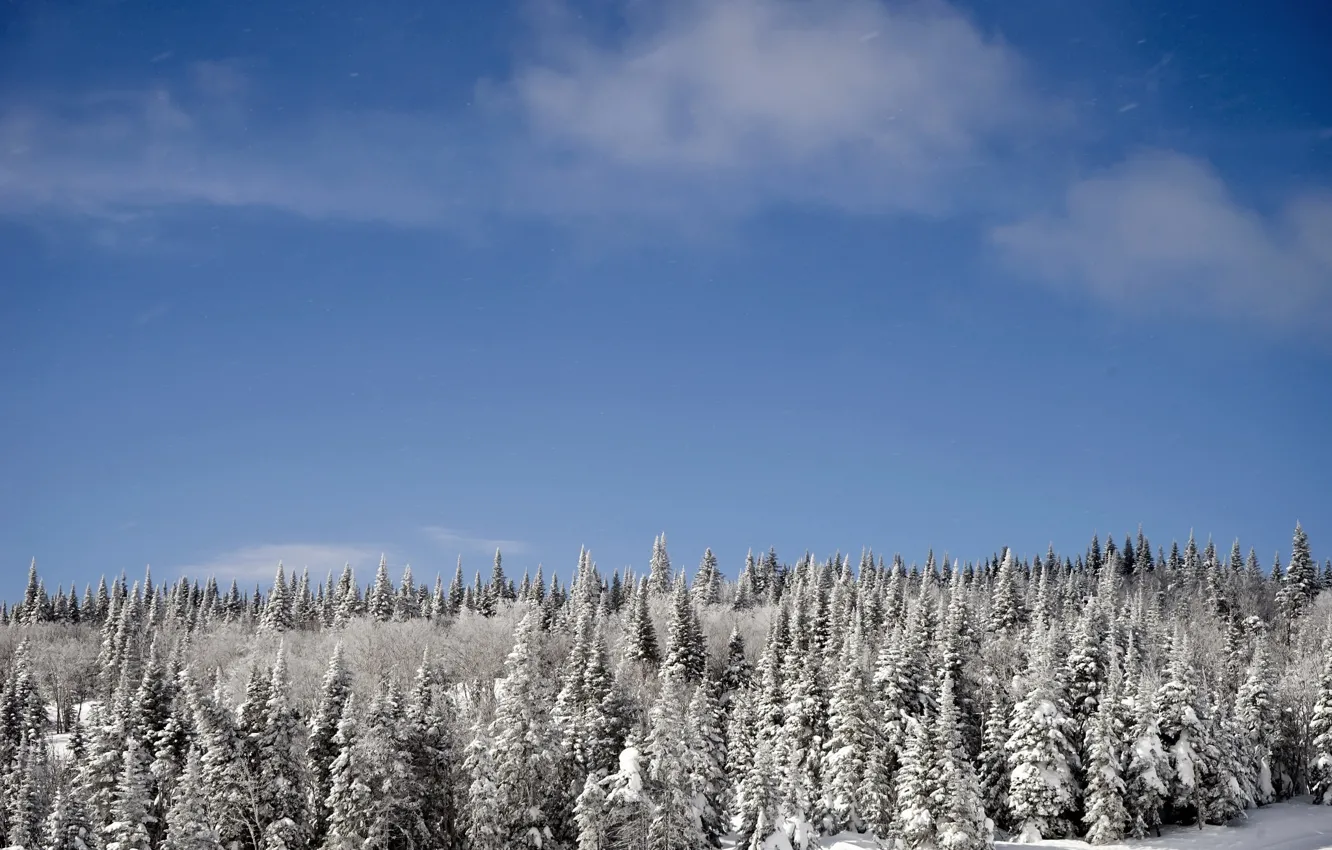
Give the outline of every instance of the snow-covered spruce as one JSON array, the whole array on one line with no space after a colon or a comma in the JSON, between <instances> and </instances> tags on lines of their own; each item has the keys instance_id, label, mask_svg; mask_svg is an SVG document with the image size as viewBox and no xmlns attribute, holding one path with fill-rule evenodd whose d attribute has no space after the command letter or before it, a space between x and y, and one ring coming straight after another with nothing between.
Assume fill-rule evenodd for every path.
<instances>
[{"instance_id":1,"label":"snow-covered spruce","mask_svg":"<svg viewBox=\"0 0 1332 850\"><path fill-rule=\"evenodd\" d=\"M1024 557L1010 547L973 562L930 554L919 564L870 552L783 564L772 549L730 566L708 549L691 577L676 569L661 534L641 575L627 568L604 575L584 548L572 573L543 566L519 576L501 552L481 566L432 577L382 559L365 585L349 566L278 567L270 590L243 591L235 581L114 577L54 595L32 563L22 599L0 610L11 636L0 658L0 832L14 847L68 850L510 850L659 850L732 846L762 850L890 845L897 850L979 850L999 840L1066 839L1107 845L1189 828L1215 830L1241 813L1258 822L1299 795L1332 804L1332 659L1322 595L1332 564L1319 569L1304 529L1297 526L1289 555L1269 574L1237 541L1225 558L1206 536L1154 548L1145 536L1094 539L1084 552ZM1332 805L1296 819L1311 833L1332 828Z\"/></svg>"}]
</instances>

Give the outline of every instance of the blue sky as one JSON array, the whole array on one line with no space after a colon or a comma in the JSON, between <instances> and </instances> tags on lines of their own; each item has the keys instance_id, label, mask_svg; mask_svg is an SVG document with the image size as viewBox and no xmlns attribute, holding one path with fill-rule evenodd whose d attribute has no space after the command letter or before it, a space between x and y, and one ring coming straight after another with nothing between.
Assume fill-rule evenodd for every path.
<instances>
[{"instance_id":1,"label":"blue sky","mask_svg":"<svg viewBox=\"0 0 1332 850\"><path fill-rule=\"evenodd\" d=\"M351 560L366 579L380 552L423 575L486 567L497 544L511 568L571 569L584 543L602 568L646 564L654 534L665 529L675 563L692 568L709 545L733 574L748 548L924 554L929 547L971 559L1008 544L1023 552L1083 549L1091 535L1145 530L1158 546L1196 534L1256 546L1266 566L1302 519L1320 559L1332 530L1332 102L1328 12L1310 4L1060 2L882 3L871 0L730 0L438 3L194 2L173 7L130 1L8 5L0 15L0 457L0 592L14 596L33 555L51 585L113 572L214 573L267 583L278 559L322 573Z\"/></svg>"}]
</instances>

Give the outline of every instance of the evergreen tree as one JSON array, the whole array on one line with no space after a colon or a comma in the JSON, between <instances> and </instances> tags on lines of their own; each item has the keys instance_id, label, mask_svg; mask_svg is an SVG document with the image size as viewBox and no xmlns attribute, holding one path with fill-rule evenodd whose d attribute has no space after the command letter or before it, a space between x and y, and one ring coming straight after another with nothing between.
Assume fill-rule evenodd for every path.
<instances>
[{"instance_id":1,"label":"evergreen tree","mask_svg":"<svg viewBox=\"0 0 1332 850\"><path fill-rule=\"evenodd\" d=\"M303 769L295 747L300 733L298 716L289 701L289 685L285 649L280 646L272 669L263 727L258 736L258 780L262 793L258 795L259 824L265 836L264 843L267 850L299 850L307 844L307 804Z\"/></svg>"},{"instance_id":2,"label":"evergreen tree","mask_svg":"<svg viewBox=\"0 0 1332 850\"><path fill-rule=\"evenodd\" d=\"M150 796L147 771L141 749L136 739L130 736L125 743L122 772L116 791L111 822L104 830L106 850L151 850L149 830L155 822L149 811Z\"/></svg>"},{"instance_id":3,"label":"evergreen tree","mask_svg":"<svg viewBox=\"0 0 1332 850\"><path fill-rule=\"evenodd\" d=\"M523 618L517 632L514 645L505 662L505 675L497 684L496 716L491 725L496 805L500 818L500 838L510 847L539 847L551 838L549 818L556 766L553 754L554 737L537 657L532 642L540 631L541 610L532 606Z\"/></svg>"},{"instance_id":4,"label":"evergreen tree","mask_svg":"<svg viewBox=\"0 0 1332 850\"><path fill-rule=\"evenodd\" d=\"M606 794L606 828L610 847L620 850L655 850L653 826L655 821L654 806L648 796L644 774L643 756L636 747L628 746L619 754L618 770L605 780Z\"/></svg>"},{"instance_id":5,"label":"evergreen tree","mask_svg":"<svg viewBox=\"0 0 1332 850\"><path fill-rule=\"evenodd\" d=\"M309 800L307 806L310 817L312 843L318 844L325 834L330 813L328 800L331 792L332 768L340 752L337 740L341 719L351 693L351 678L346 667L343 646L339 641L334 647L333 654L321 684L320 691L310 723L306 755L306 771L309 778Z\"/></svg>"},{"instance_id":6,"label":"evergreen tree","mask_svg":"<svg viewBox=\"0 0 1332 850\"><path fill-rule=\"evenodd\" d=\"M1143 680L1136 689L1134 724L1129 734L1129 746L1125 758L1125 803L1128 816L1128 834L1135 838L1144 838L1151 832L1159 835L1162 808L1169 794L1166 784L1171 775L1171 767L1161 739L1155 709L1147 683Z\"/></svg>"},{"instance_id":7,"label":"evergreen tree","mask_svg":"<svg viewBox=\"0 0 1332 850\"><path fill-rule=\"evenodd\" d=\"M1100 702L1087 730L1087 771L1086 810L1083 819L1088 828L1087 839L1091 844L1104 844L1116 842L1124 836L1129 820L1125 799L1126 789L1122 774L1122 762L1118 743L1121 731L1117 728L1116 706L1111 698Z\"/></svg>"},{"instance_id":8,"label":"evergreen tree","mask_svg":"<svg viewBox=\"0 0 1332 850\"><path fill-rule=\"evenodd\" d=\"M823 805L830 817L829 832L836 833L846 830L863 831L866 826L864 792L867 762L873 743L868 684L860 648L861 636L859 627L847 633L838 665L840 670L829 701L829 740L823 755L822 773L826 780L826 799Z\"/></svg>"},{"instance_id":9,"label":"evergreen tree","mask_svg":"<svg viewBox=\"0 0 1332 850\"><path fill-rule=\"evenodd\" d=\"M649 668L655 667L661 661L655 630L653 626L648 606L649 586L647 579L640 579L631 604L630 616L626 628L625 657Z\"/></svg>"},{"instance_id":10,"label":"evergreen tree","mask_svg":"<svg viewBox=\"0 0 1332 850\"><path fill-rule=\"evenodd\" d=\"M262 614L261 627L275 632L284 632L293 628L293 602L290 590L286 580L283 564L279 562L274 582Z\"/></svg>"},{"instance_id":11,"label":"evergreen tree","mask_svg":"<svg viewBox=\"0 0 1332 850\"><path fill-rule=\"evenodd\" d=\"M386 556L381 555L373 587L367 599L367 610L374 619L381 622L388 622L392 617L395 606L395 591L388 572Z\"/></svg>"},{"instance_id":12,"label":"evergreen tree","mask_svg":"<svg viewBox=\"0 0 1332 850\"><path fill-rule=\"evenodd\" d=\"M574 817L578 832L577 850L612 850L606 813L607 804L605 791L602 785L604 779L589 774L584 782L583 788L577 798Z\"/></svg>"},{"instance_id":13,"label":"evergreen tree","mask_svg":"<svg viewBox=\"0 0 1332 850\"><path fill-rule=\"evenodd\" d=\"M666 548L666 537L663 533L654 539L653 549L647 581L648 590L651 595L664 596L670 593L674 582L674 578Z\"/></svg>"},{"instance_id":14,"label":"evergreen tree","mask_svg":"<svg viewBox=\"0 0 1332 850\"><path fill-rule=\"evenodd\" d=\"M1028 687L1025 697L1014 707L1013 730L1006 747L1009 757L1009 802L1013 818L1024 841L1066 837L1072 833L1068 818L1078 799L1073 772L1078 763L1075 748L1070 739L1074 732L1072 724L1059 705L1051 684L1049 636L1041 626L1033 628L1034 644L1027 673Z\"/></svg>"},{"instance_id":15,"label":"evergreen tree","mask_svg":"<svg viewBox=\"0 0 1332 850\"><path fill-rule=\"evenodd\" d=\"M1325 641L1322 648L1323 662L1318 688L1318 693L1309 726L1313 752L1309 772L1310 793L1315 804L1332 805L1332 638Z\"/></svg>"},{"instance_id":16,"label":"evergreen tree","mask_svg":"<svg viewBox=\"0 0 1332 850\"><path fill-rule=\"evenodd\" d=\"M51 812L45 821L42 847L46 850L96 850L100 845L86 808L79 796L77 788L58 787ZM167 848L167 850L185 850L182 848Z\"/></svg>"},{"instance_id":17,"label":"evergreen tree","mask_svg":"<svg viewBox=\"0 0 1332 850\"><path fill-rule=\"evenodd\" d=\"M663 850L695 850L710 843L702 824L701 802L694 795L702 786L692 771L695 761L688 736L680 734L686 727L688 683L681 675L664 674L660 693L650 712L647 745L649 756L647 775L653 807L653 815L649 831L651 847Z\"/></svg>"},{"instance_id":18,"label":"evergreen tree","mask_svg":"<svg viewBox=\"0 0 1332 850\"><path fill-rule=\"evenodd\" d=\"M958 713L951 674L946 674L942 683L938 703L939 709L933 735L933 772L937 782L932 799L934 827L938 837L938 845L949 850L980 850L993 846L992 825L986 818L979 782L963 743L963 729Z\"/></svg>"},{"instance_id":19,"label":"evergreen tree","mask_svg":"<svg viewBox=\"0 0 1332 850\"><path fill-rule=\"evenodd\" d=\"M166 820L168 825L165 839L160 850L223 850L218 833L211 823L203 803L204 785L201 754L196 747L189 751L184 771L172 797Z\"/></svg>"}]
</instances>

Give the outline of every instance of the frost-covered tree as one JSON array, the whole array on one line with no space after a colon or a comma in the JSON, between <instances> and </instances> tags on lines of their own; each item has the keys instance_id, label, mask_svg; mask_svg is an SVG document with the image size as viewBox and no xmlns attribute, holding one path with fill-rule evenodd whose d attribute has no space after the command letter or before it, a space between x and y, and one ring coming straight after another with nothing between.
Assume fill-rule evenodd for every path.
<instances>
[{"instance_id":1,"label":"frost-covered tree","mask_svg":"<svg viewBox=\"0 0 1332 850\"><path fill-rule=\"evenodd\" d=\"M100 845L88 813L76 789L68 789L62 787L57 789L52 809L45 822L42 840L44 850L96 850ZM179 847L168 847L164 850L187 850Z\"/></svg>"},{"instance_id":2,"label":"frost-covered tree","mask_svg":"<svg viewBox=\"0 0 1332 850\"><path fill-rule=\"evenodd\" d=\"M549 717L548 699L533 642L541 629L541 609L532 606L519 624L514 646L505 661L505 675L497 684L496 716L491 725L496 803L501 819L501 839L511 847L541 847L551 836L549 820L557 765L554 756L556 741Z\"/></svg>"},{"instance_id":3,"label":"frost-covered tree","mask_svg":"<svg viewBox=\"0 0 1332 850\"><path fill-rule=\"evenodd\" d=\"M150 831L155 821L149 812L150 796L148 775L143 753L137 741L132 737L127 740L122 760L122 773L116 789L111 821L103 830L106 850L151 850Z\"/></svg>"},{"instance_id":4,"label":"frost-covered tree","mask_svg":"<svg viewBox=\"0 0 1332 850\"><path fill-rule=\"evenodd\" d=\"M339 754L339 748L336 741L343 712L351 692L351 678L347 668L342 642L334 644L333 653L322 681L310 723L305 755L309 794L307 810L310 814L311 841L317 845L325 834L329 815L328 800L331 789L331 773L333 765Z\"/></svg>"},{"instance_id":5,"label":"frost-covered tree","mask_svg":"<svg viewBox=\"0 0 1332 850\"><path fill-rule=\"evenodd\" d=\"M1161 812L1169 794L1166 783L1172 776L1170 763L1161 739L1152 693L1145 679L1137 685L1134 705L1134 721L1128 736L1128 749L1124 757L1125 803L1128 816L1128 834L1136 838L1146 837L1149 832L1159 834Z\"/></svg>"},{"instance_id":6,"label":"frost-covered tree","mask_svg":"<svg viewBox=\"0 0 1332 850\"><path fill-rule=\"evenodd\" d=\"M1050 658L1050 636L1039 626L1034 629L1031 657L1027 672L1028 685L1024 698L1015 706L1012 717L1013 731L1006 745L1009 767L1009 804L1013 820L1024 840L1066 837L1074 832L1068 819L1077 802L1078 790L1073 776L1078 759L1072 739L1075 729L1059 703L1052 682Z\"/></svg>"},{"instance_id":7,"label":"frost-covered tree","mask_svg":"<svg viewBox=\"0 0 1332 850\"><path fill-rule=\"evenodd\" d=\"M193 747L188 754L184 771L173 795L167 815L168 828L161 850L222 850L220 837L208 818L202 795L203 785L201 753Z\"/></svg>"},{"instance_id":8,"label":"frost-covered tree","mask_svg":"<svg viewBox=\"0 0 1332 850\"><path fill-rule=\"evenodd\" d=\"M1106 844L1116 842L1124 836L1129 822L1129 816L1125 801L1126 791L1122 770L1123 763L1119 745L1121 731L1118 727L1115 701L1118 695L1112 694L1100 702L1087 728L1086 805L1083 820L1087 827L1087 840L1093 844Z\"/></svg>"},{"instance_id":9,"label":"frost-covered tree","mask_svg":"<svg viewBox=\"0 0 1332 850\"><path fill-rule=\"evenodd\" d=\"M674 583L674 577L666 547L666 536L663 531L654 541L647 583L649 593L653 595L664 596L670 593Z\"/></svg>"},{"instance_id":10,"label":"frost-covered tree","mask_svg":"<svg viewBox=\"0 0 1332 850\"><path fill-rule=\"evenodd\" d=\"M1325 641L1322 648L1323 660L1316 702L1311 716L1309 733L1312 739L1312 758L1309 767L1311 796L1314 802L1323 805L1332 805L1332 639Z\"/></svg>"},{"instance_id":11,"label":"frost-covered tree","mask_svg":"<svg viewBox=\"0 0 1332 850\"><path fill-rule=\"evenodd\" d=\"M1166 782L1167 794L1166 803L1182 817L1190 813L1200 821L1204 816L1202 779L1205 768L1206 729L1200 716L1196 679L1187 635L1178 629L1162 682L1156 693L1155 706L1163 747L1169 760L1170 768Z\"/></svg>"},{"instance_id":12,"label":"frost-covered tree","mask_svg":"<svg viewBox=\"0 0 1332 850\"><path fill-rule=\"evenodd\" d=\"M951 850L982 850L993 846L992 823L987 819L978 778L964 745L964 729L960 718L951 674L946 674L940 688L933 740L934 775L938 778L933 797L934 810L933 819L939 847Z\"/></svg>"},{"instance_id":13,"label":"frost-covered tree","mask_svg":"<svg viewBox=\"0 0 1332 850\"><path fill-rule=\"evenodd\" d=\"M870 751L874 744L867 676L863 666L860 628L848 632L844 639L838 666L840 671L832 690L828 708L828 726L830 737L822 755L823 761L821 771L825 781L823 808L829 815L828 832L835 833L847 830L864 831L866 824L865 782Z\"/></svg>"},{"instance_id":14,"label":"frost-covered tree","mask_svg":"<svg viewBox=\"0 0 1332 850\"><path fill-rule=\"evenodd\" d=\"M297 751L300 723L297 713L290 703L290 686L285 648L280 646L271 671L268 701L265 706L264 723L257 740L258 759L257 776L260 792L257 796L258 824L265 836L264 843L268 850L278 850L278 843L286 850L301 850L308 842L307 802L303 767Z\"/></svg>"},{"instance_id":15,"label":"frost-covered tree","mask_svg":"<svg viewBox=\"0 0 1332 850\"><path fill-rule=\"evenodd\" d=\"M366 601L368 611L373 618L381 622L387 622L392 618L395 607L395 601L396 593L388 572L386 556L382 555L377 570L373 587Z\"/></svg>"}]
</instances>

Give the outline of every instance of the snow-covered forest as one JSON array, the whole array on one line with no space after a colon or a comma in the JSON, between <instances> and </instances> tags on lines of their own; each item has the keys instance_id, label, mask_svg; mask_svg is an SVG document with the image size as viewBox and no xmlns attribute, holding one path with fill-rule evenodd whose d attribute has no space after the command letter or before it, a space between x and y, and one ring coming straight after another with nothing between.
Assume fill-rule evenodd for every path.
<instances>
[{"instance_id":1,"label":"snow-covered forest","mask_svg":"<svg viewBox=\"0 0 1332 850\"><path fill-rule=\"evenodd\" d=\"M1319 589L1332 586L1332 561L1319 568L1298 525L1291 552L1265 568L1254 552L1194 541L1154 548L1145 536L1098 540L1078 554L999 552L978 562L859 555L784 562L771 550L724 572L709 550L691 575L674 564L660 536L646 573L600 571L586 550L566 575L508 577L500 555L481 573L419 583L409 567L395 580L384 563L364 587L349 567L320 579L279 566L272 586L247 590L207 580L103 580L94 588L49 590L33 564L25 598L1 609L0 771L3 775L0 835L13 847L59 850L317 850L416 850L804 848L849 831L909 850L973 850L1004 840L1082 838L1096 845L1155 834L1166 824L1225 824L1247 810L1301 795L1332 803L1332 617Z\"/></svg>"}]
</instances>

